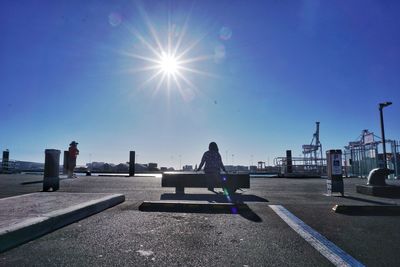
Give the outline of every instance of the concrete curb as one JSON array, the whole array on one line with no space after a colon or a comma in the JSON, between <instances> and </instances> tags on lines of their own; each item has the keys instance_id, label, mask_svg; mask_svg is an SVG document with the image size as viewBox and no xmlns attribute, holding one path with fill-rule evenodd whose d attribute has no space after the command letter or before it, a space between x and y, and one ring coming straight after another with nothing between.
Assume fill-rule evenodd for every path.
<instances>
[{"instance_id":1,"label":"concrete curb","mask_svg":"<svg viewBox=\"0 0 400 267\"><path fill-rule=\"evenodd\" d=\"M34 218L30 218L11 226L5 227L0 229L0 253L39 237L72 223L102 211L125 201L125 196L121 194L113 194L108 196L78 204L67 208L50 212Z\"/></svg>"},{"instance_id":2,"label":"concrete curb","mask_svg":"<svg viewBox=\"0 0 400 267\"><path fill-rule=\"evenodd\" d=\"M394 216L400 216L400 206L398 205L386 205L374 206L370 206L342 205L336 205L331 209L336 213L340 213L350 215L373 215Z\"/></svg>"}]
</instances>

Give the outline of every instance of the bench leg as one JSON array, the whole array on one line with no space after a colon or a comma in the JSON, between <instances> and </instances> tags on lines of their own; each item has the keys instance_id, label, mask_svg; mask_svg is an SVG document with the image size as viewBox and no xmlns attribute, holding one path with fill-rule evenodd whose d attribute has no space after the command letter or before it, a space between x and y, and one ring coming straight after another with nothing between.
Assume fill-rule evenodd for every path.
<instances>
[{"instance_id":1,"label":"bench leg","mask_svg":"<svg viewBox=\"0 0 400 267\"><path fill-rule=\"evenodd\" d=\"M184 187L176 187L176 194L184 194Z\"/></svg>"}]
</instances>

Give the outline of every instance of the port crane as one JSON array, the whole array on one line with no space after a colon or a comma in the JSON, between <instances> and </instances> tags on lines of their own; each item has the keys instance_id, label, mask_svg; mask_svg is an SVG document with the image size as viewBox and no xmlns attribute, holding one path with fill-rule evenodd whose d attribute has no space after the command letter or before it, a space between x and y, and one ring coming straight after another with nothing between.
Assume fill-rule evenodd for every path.
<instances>
[{"instance_id":1,"label":"port crane","mask_svg":"<svg viewBox=\"0 0 400 267\"><path fill-rule=\"evenodd\" d=\"M306 144L302 146L303 150L303 155L306 162L307 160L308 164L310 164L315 163L313 164L318 165L318 162L322 160L323 158L322 144L321 144L319 136L320 130L319 125L320 127L320 122L316 122L316 130L310 143L311 144Z\"/></svg>"}]
</instances>

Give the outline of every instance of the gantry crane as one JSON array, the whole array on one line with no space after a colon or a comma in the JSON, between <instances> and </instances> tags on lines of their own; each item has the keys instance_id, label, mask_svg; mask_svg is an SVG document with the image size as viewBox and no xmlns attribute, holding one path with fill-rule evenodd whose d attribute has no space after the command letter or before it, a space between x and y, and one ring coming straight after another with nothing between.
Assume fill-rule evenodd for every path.
<instances>
[{"instance_id":1,"label":"gantry crane","mask_svg":"<svg viewBox=\"0 0 400 267\"><path fill-rule=\"evenodd\" d=\"M303 150L303 154L305 161L308 161L308 164L316 163L314 164L318 166L318 162L322 160L323 158L322 144L321 144L319 136L319 128L320 122L316 122L316 130L314 134L310 144L307 144L302 146ZM320 156L320 158L317 157Z\"/></svg>"}]
</instances>

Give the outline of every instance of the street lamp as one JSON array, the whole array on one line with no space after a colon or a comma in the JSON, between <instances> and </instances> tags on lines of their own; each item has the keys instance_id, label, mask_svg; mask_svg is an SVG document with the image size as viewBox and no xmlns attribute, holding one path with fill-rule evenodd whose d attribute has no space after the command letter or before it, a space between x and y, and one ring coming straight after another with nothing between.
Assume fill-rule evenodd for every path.
<instances>
[{"instance_id":1,"label":"street lamp","mask_svg":"<svg viewBox=\"0 0 400 267\"><path fill-rule=\"evenodd\" d=\"M386 145L384 129L383 111L383 108L388 106L392 105L392 102L385 102L383 103L379 103L380 118L381 130L382 137L383 153L383 157L384 167L386 170L387 166L387 162L386 149Z\"/></svg>"}]
</instances>

